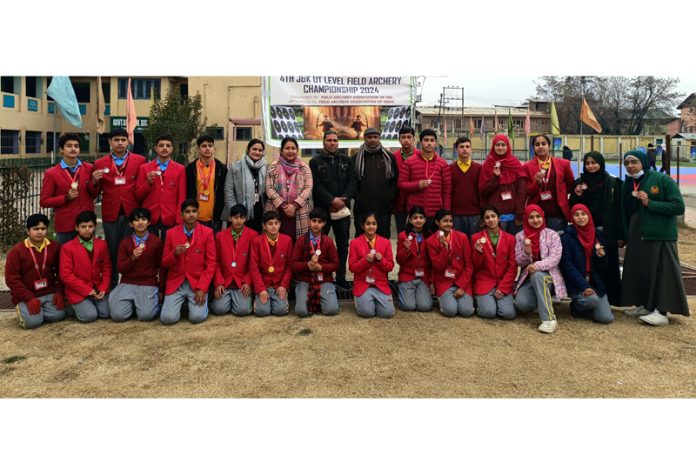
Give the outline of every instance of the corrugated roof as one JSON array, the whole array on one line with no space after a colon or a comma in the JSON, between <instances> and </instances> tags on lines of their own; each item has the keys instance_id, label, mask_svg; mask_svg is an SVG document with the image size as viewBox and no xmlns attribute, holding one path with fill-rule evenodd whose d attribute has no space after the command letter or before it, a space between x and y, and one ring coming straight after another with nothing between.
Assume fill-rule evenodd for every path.
<instances>
[{"instance_id":1,"label":"corrugated roof","mask_svg":"<svg viewBox=\"0 0 696 468\"><path fill-rule=\"evenodd\" d=\"M516 107L464 107L463 117L474 117L487 116L494 117L497 109L498 118L507 117L509 108L513 117L525 117L527 112L526 107L522 108ZM436 116L440 114L440 107L425 106L423 107L417 107L416 111L425 116ZM443 114L452 117L462 116L462 108L447 108L443 110ZM530 111L530 117L544 118L550 116L549 112L534 111Z\"/></svg>"}]
</instances>

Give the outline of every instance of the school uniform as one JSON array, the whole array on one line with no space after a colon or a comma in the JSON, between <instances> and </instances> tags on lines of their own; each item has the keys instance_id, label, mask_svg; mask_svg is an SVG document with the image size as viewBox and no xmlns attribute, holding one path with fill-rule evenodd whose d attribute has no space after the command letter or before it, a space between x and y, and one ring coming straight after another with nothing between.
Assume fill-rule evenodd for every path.
<instances>
[{"instance_id":1,"label":"school uniform","mask_svg":"<svg viewBox=\"0 0 696 468\"><path fill-rule=\"evenodd\" d=\"M362 317L372 317L389 318L393 316L395 312L392 295L388 280L388 274L394 267L393 255L390 241L376 234L372 246L364 234L350 241L349 250L349 270L354 274L353 287L353 292L357 314ZM373 249L382 255L381 260L375 260L371 263L365 258Z\"/></svg>"},{"instance_id":2,"label":"school uniform","mask_svg":"<svg viewBox=\"0 0 696 468\"><path fill-rule=\"evenodd\" d=\"M185 232L185 225L179 225L168 231L164 247L161 266L168 269L165 292L165 296L160 315L161 322L165 324L175 324L180 318L181 307L184 301L188 300L189 322L198 323L207 319L208 313L207 296L205 302L201 305L195 304L195 292L203 291L207 294L215 272L216 264L216 248L212 229L196 223L189 237ZM188 244L189 246L181 255L175 255L176 246Z\"/></svg>"},{"instance_id":3,"label":"school uniform","mask_svg":"<svg viewBox=\"0 0 696 468\"><path fill-rule=\"evenodd\" d=\"M72 306L78 320L85 323L94 321L98 318L109 318L109 312L107 296L97 301L90 295L91 290L108 293L110 284L112 266L109 257L107 243L102 239L93 236L93 245L91 253L82 243L79 236L62 245L59 271L61 280L64 284L66 299Z\"/></svg>"},{"instance_id":4,"label":"school uniform","mask_svg":"<svg viewBox=\"0 0 696 468\"><path fill-rule=\"evenodd\" d=\"M536 204L545 212L545 219L548 227L556 231L562 231L571 219L570 206L568 200L568 196L574 185L574 174L568 160L550 156L550 166L540 186L536 181L535 176L541 169L538 156L524 164L524 168L527 174L527 185L528 203Z\"/></svg>"},{"instance_id":5,"label":"school uniform","mask_svg":"<svg viewBox=\"0 0 696 468\"><path fill-rule=\"evenodd\" d=\"M486 230L474 234L471 239L471 246L473 269L473 292L476 299L477 313L480 317L487 318L499 317L510 320L516 317L512 294L514 286L514 282L517 272L517 264L515 258L515 237L501 229L495 246L492 237ZM474 246L480 238L485 238L486 242L482 246L483 252L479 252ZM494 294L497 290L504 294L502 298L496 299Z\"/></svg>"},{"instance_id":6,"label":"school uniform","mask_svg":"<svg viewBox=\"0 0 696 468\"><path fill-rule=\"evenodd\" d=\"M63 286L59 279L58 269L61 244L45 239L42 245L38 250L26 239L17 244L8 252L5 267L5 282L10 289L12 302L16 307L20 324L25 329L36 328L45 322L53 322L65 319L64 296ZM31 313L29 308L39 306L38 312Z\"/></svg>"},{"instance_id":7,"label":"school uniform","mask_svg":"<svg viewBox=\"0 0 696 468\"><path fill-rule=\"evenodd\" d=\"M294 246L292 257L291 266L294 278L297 282L295 290L296 303L295 310L299 316L306 317L313 313L320 312L324 315L337 315L339 307L335 289L333 275L339 268L339 259L337 249L332 239L321 233L318 238L313 238L311 231L298 239ZM309 270L308 263L316 252L318 252L318 263L322 266L322 271L314 272Z\"/></svg>"},{"instance_id":8,"label":"school uniform","mask_svg":"<svg viewBox=\"0 0 696 468\"><path fill-rule=\"evenodd\" d=\"M241 288L246 284L253 288L253 282L251 277L250 262L251 241L258 236L257 232L248 227L244 226L236 241L231 228L223 230L216 235L217 260L214 284L215 288L223 286L225 291L220 299L213 299L211 306L212 312L218 315L225 314L231 311L235 315L240 316L249 315L252 310L252 294L248 297L244 297L241 293Z\"/></svg>"},{"instance_id":9,"label":"school uniform","mask_svg":"<svg viewBox=\"0 0 696 468\"><path fill-rule=\"evenodd\" d=\"M457 160L450 163L450 172L452 181L451 186L452 213L455 230L465 233L469 237L482 229L479 224L480 220L480 210L481 206L479 188L479 181L482 165L479 163L470 159L467 166Z\"/></svg>"},{"instance_id":10,"label":"school uniform","mask_svg":"<svg viewBox=\"0 0 696 468\"><path fill-rule=\"evenodd\" d=\"M397 235L397 249L396 260L399 265L398 286L398 294L401 310L408 311L431 311L433 304L432 295L429 286L431 282L431 267L425 243L426 239L423 234L410 231L403 231ZM410 248L406 248L404 244L408 236L412 237Z\"/></svg>"},{"instance_id":11,"label":"school uniform","mask_svg":"<svg viewBox=\"0 0 696 468\"><path fill-rule=\"evenodd\" d=\"M228 170L227 166L216 158L211 161L212 168L206 167L197 159L186 166L186 198L194 199L198 200L200 206L199 211L199 221L205 225L214 229L217 234L221 229L222 221L228 219L229 208L224 214L225 202L225 183Z\"/></svg>"},{"instance_id":12,"label":"school uniform","mask_svg":"<svg viewBox=\"0 0 696 468\"><path fill-rule=\"evenodd\" d=\"M182 223L181 212L181 206L186 197L186 176L184 166L171 160L164 164L160 164L159 158L139 166L136 184L136 197L142 203L142 207L148 209L151 213L149 230L158 236L162 242L166 242L166 232L173 227ZM147 182L147 173L160 171L161 175L155 176L151 184Z\"/></svg>"},{"instance_id":13,"label":"school uniform","mask_svg":"<svg viewBox=\"0 0 696 468\"><path fill-rule=\"evenodd\" d=\"M134 311L139 321L149 321L154 319L160 311L159 295L160 285L160 266L163 249L163 244L157 236L148 232L142 239L133 234L120 242L117 260L118 272L122 275L120 282L109 295L109 308L112 319L117 322L128 320ZM133 251L140 243L145 245L144 251L138 259L133 260Z\"/></svg>"},{"instance_id":14,"label":"school uniform","mask_svg":"<svg viewBox=\"0 0 696 468\"><path fill-rule=\"evenodd\" d=\"M431 261L433 271L432 276L436 292L439 298L440 312L451 318L457 315L468 317L474 314L471 282L473 269L471 257L471 248L467 236L463 233L453 230L450 232L449 249L442 246L439 239L439 232L436 232L427 239L426 244L428 255ZM465 293L461 298L455 298L454 294L458 288L463 289Z\"/></svg>"},{"instance_id":15,"label":"school uniform","mask_svg":"<svg viewBox=\"0 0 696 468\"><path fill-rule=\"evenodd\" d=\"M289 236L279 233L274 246L270 244L266 234L259 235L251 241L251 256L250 269L256 295L254 303L254 314L260 316L277 315L287 315L289 308L287 296L281 301L276 290L281 287L289 290L292 273L291 268L292 248L292 240ZM259 296L262 291L267 291L269 298L265 304L261 303Z\"/></svg>"}]
</instances>

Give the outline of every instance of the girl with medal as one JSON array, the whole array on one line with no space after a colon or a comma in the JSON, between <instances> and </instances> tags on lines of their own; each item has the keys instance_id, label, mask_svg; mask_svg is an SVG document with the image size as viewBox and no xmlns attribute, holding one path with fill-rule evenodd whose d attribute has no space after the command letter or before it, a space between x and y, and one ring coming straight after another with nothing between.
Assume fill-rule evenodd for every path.
<instances>
[{"instance_id":1,"label":"girl with medal","mask_svg":"<svg viewBox=\"0 0 696 468\"><path fill-rule=\"evenodd\" d=\"M432 296L434 292L431 275L431 268L424 241L429 237L429 232L426 227L427 221L425 209L419 205L415 205L411 209L407 218L406 229L398 234L396 260L399 265L398 288L398 294L401 311L432 311L433 303Z\"/></svg>"},{"instance_id":2,"label":"girl with medal","mask_svg":"<svg viewBox=\"0 0 696 468\"><path fill-rule=\"evenodd\" d=\"M482 231L476 233L472 236L473 290L476 301L478 315L483 318L493 318L498 317L509 320L516 318L512 295L517 271L517 266L514 253L515 245L515 237L499 228L499 215L496 208L490 205L480 209Z\"/></svg>"}]
</instances>

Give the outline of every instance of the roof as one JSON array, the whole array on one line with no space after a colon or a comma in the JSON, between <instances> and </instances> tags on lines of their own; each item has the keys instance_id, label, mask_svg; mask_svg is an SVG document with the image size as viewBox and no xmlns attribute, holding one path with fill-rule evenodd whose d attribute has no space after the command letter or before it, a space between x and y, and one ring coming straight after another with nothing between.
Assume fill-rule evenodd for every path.
<instances>
[{"instance_id":1,"label":"roof","mask_svg":"<svg viewBox=\"0 0 696 468\"><path fill-rule=\"evenodd\" d=\"M672 137L674 139L677 139L696 140L696 133L679 133Z\"/></svg>"},{"instance_id":2,"label":"roof","mask_svg":"<svg viewBox=\"0 0 696 468\"><path fill-rule=\"evenodd\" d=\"M443 109L442 114L447 116L456 117L464 116L465 117L479 117L483 116L488 117L494 117L497 111L498 118L501 119L508 116L509 109L512 117L525 117L527 113L527 108L526 107L464 107L463 112L461 107L456 108L450 107ZM416 107L416 111L422 115L434 117L440 115L440 108L436 106L426 106L422 107ZM530 117L539 118L547 118L551 115L547 112L537 111L530 111Z\"/></svg>"},{"instance_id":3,"label":"roof","mask_svg":"<svg viewBox=\"0 0 696 468\"><path fill-rule=\"evenodd\" d=\"M696 93L691 93L682 103L677 106L677 109L681 109L685 107L691 107L696 106Z\"/></svg>"}]
</instances>

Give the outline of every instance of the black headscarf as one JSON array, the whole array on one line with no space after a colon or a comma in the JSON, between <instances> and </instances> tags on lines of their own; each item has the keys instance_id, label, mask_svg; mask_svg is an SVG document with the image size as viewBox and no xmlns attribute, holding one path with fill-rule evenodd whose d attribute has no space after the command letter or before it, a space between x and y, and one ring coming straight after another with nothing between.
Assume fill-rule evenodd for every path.
<instances>
[{"instance_id":1,"label":"black headscarf","mask_svg":"<svg viewBox=\"0 0 696 468\"><path fill-rule=\"evenodd\" d=\"M610 175L606 170L605 160L602 154L596 151L591 151L586 153L583 159L583 172L580 177L582 182L586 184L588 188L585 192L582 201L589 209L595 220L597 226L604 226L604 206L611 206L611 194ZM585 165L588 158L591 158L599 164L600 168L597 172L591 173L586 170Z\"/></svg>"}]
</instances>

